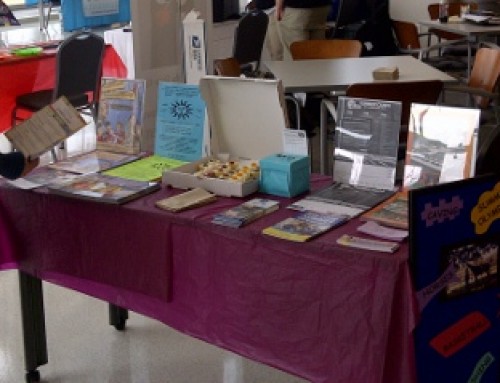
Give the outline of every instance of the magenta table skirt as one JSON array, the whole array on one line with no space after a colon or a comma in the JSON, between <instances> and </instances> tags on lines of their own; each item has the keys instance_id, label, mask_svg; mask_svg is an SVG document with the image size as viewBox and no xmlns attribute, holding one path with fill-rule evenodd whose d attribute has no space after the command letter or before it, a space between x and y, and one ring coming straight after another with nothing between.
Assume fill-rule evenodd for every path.
<instances>
[{"instance_id":1,"label":"magenta table skirt","mask_svg":"<svg viewBox=\"0 0 500 383\"><path fill-rule=\"evenodd\" d=\"M184 333L315 382L348 383L410 383L415 381L412 331L415 315L406 244L396 254L387 254L349 249L336 245L336 238L345 233L353 233L360 223L355 220L308 243L293 243L262 235L260 230L294 213L284 208L241 229L224 228L209 223L213 214L240 203L240 199L223 198L205 207L177 214L165 212L154 207L154 202L180 191L165 188L155 193L122 206L108 205L51 195L43 191L23 191L1 184L0 189L1 209L0 268L17 268L41 279L82 292L159 320ZM328 179L314 177L312 187L323 186ZM283 207L292 201L280 198Z\"/></svg>"}]
</instances>

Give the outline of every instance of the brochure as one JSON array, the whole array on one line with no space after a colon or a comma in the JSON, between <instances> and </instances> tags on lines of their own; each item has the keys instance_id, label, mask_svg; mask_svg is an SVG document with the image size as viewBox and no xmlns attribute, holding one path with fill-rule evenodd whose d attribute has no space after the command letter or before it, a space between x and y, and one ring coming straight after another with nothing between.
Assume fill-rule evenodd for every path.
<instances>
[{"instance_id":1,"label":"brochure","mask_svg":"<svg viewBox=\"0 0 500 383\"><path fill-rule=\"evenodd\" d=\"M138 159L141 155L133 155L121 153L114 153L105 151L97 150L56 162L47 166L52 168L80 174L85 174L98 172L113 168Z\"/></svg>"},{"instance_id":2,"label":"brochure","mask_svg":"<svg viewBox=\"0 0 500 383\"><path fill-rule=\"evenodd\" d=\"M78 112L69 102L66 97L62 96L52 104L45 107L35 113L28 119L8 130L5 135L11 142L14 148L20 151L26 156L32 158L36 158L55 147L58 144L85 126L86 123Z\"/></svg>"},{"instance_id":3,"label":"brochure","mask_svg":"<svg viewBox=\"0 0 500 383\"><path fill-rule=\"evenodd\" d=\"M224 211L215 215L212 220L212 223L220 225L238 228L247 224L261 217L279 209L279 202L274 200L259 198L254 198L230 209Z\"/></svg>"},{"instance_id":4,"label":"brochure","mask_svg":"<svg viewBox=\"0 0 500 383\"><path fill-rule=\"evenodd\" d=\"M313 211L305 211L298 214L297 216L285 219L270 227L264 229L262 233L279 238L297 242L305 242L329 230L342 224L348 220L349 216L317 212Z\"/></svg>"},{"instance_id":5,"label":"brochure","mask_svg":"<svg viewBox=\"0 0 500 383\"><path fill-rule=\"evenodd\" d=\"M137 181L104 175L99 173L93 173L95 174L81 175L70 181L59 185L50 184L48 187L49 192L75 198L87 199L105 203L117 204L121 204L160 189L160 184L156 182Z\"/></svg>"}]
</instances>

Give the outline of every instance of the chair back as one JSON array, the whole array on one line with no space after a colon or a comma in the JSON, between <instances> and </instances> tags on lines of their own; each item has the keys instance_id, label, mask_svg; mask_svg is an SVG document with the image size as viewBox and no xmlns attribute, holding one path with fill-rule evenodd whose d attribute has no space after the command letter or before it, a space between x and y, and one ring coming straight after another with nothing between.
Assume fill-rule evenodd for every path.
<instances>
[{"instance_id":1,"label":"chair back","mask_svg":"<svg viewBox=\"0 0 500 383\"><path fill-rule=\"evenodd\" d=\"M241 18L235 30L233 49L233 57L242 65L256 63L256 70L259 66L268 24L268 15L264 12L259 10L255 10L248 13Z\"/></svg>"},{"instance_id":2,"label":"chair back","mask_svg":"<svg viewBox=\"0 0 500 383\"><path fill-rule=\"evenodd\" d=\"M419 34L417 27L414 23L410 22L403 21L397 20L392 20L392 24L395 37L399 48L402 53L407 52L411 50L417 50L421 49Z\"/></svg>"},{"instance_id":3,"label":"chair back","mask_svg":"<svg viewBox=\"0 0 500 383\"><path fill-rule=\"evenodd\" d=\"M500 49L495 48L481 47L476 53L474 62L468 82L468 87L486 91L493 93L497 88L500 76ZM474 96L477 106L483 109L488 107L488 106L492 100L488 97L476 95Z\"/></svg>"},{"instance_id":4,"label":"chair back","mask_svg":"<svg viewBox=\"0 0 500 383\"><path fill-rule=\"evenodd\" d=\"M233 57L228 57L230 58L220 59L214 60L214 70L215 74L219 76L230 77L239 77L242 73L240 63Z\"/></svg>"},{"instance_id":5,"label":"chair back","mask_svg":"<svg viewBox=\"0 0 500 383\"><path fill-rule=\"evenodd\" d=\"M102 72L102 65L105 46L103 38L93 33L84 31L73 34L62 42L57 51L57 56L56 83L53 96L54 100L63 95L70 96L85 93L91 93L91 103L97 102Z\"/></svg>"},{"instance_id":6,"label":"chair back","mask_svg":"<svg viewBox=\"0 0 500 383\"><path fill-rule=\"evenodd\" d=\"M336 58L357 57L361 56L363 46L361 42L357 40L345 39L326 39L324 40L306 40L293 42L290 46L291 55L294 60L315 59L327 59Z\"/></svg>"},{"instance_id":7,"label":"chair back","mask_svg":"<svg viewBox=\"0 0 500 383\"><path fill-rule=\"evenodd\" d=\"M406 144L407 127L409 123L411 106L412 103L432 104L436 104L440 96L443 89L443 85L442 81L436 80L428 81L400 82L386 82L362 83L352 84L346 91L346 96L353 97L394 101L398 101L402 103L401 123L402 127L400 138L400 143Z\"/></svg>"}]
</instances>

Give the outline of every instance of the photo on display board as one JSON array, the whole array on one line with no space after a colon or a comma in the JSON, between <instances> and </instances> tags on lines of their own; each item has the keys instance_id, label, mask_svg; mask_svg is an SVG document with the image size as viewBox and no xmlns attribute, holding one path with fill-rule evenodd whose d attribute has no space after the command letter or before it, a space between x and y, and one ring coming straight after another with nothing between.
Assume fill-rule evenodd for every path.
<instances>
[{"instance_id":1,"label":"photo on display board","mask_svg":"<svg viewBox=\"0 0 500 383\"><path fill-rule=\"evenodd\" d=\"M483 290L489 287L494 287L498 285L498 254L500 246L500 239L493 236L485 238L474 238L464 243L463 242L444 247L441 254L442 258L442 268L443 272L450 266L454 268L453 278L448 282L443 290L443 298L453 298Z\"/></svg>"}]
</instances>

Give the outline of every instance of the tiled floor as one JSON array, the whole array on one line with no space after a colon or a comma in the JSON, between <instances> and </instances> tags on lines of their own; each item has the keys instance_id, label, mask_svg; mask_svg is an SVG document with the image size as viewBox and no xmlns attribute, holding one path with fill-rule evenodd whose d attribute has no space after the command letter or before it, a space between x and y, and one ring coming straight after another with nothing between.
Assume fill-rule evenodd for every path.
<instances>
[{"instance_id":1,"label":"tiled floor","mask_svg":"<svg viewBox=\"0 0 500 383\"><path fill-rule=\"evenodd\" d=\"M108 308L106 303L81 294L44 282L44 291L49 363L39 369L43 382L49 383L305 383L306 381L267 366L254 362L232 353L179 333L160 323L137 314L131 313L125 331L119 332L108 324ZM24 381L24 361L22 344L17 271L0 272L0 383L19 383Z\"/></svg>"}]
</instances>

